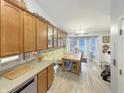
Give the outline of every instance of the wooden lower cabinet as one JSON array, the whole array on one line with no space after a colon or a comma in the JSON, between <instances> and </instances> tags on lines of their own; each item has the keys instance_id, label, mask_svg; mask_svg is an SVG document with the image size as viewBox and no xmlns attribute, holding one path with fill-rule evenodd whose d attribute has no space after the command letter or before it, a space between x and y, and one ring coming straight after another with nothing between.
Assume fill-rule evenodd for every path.
<instances>
[{"instance_id":1,"label":"wooden lower cabinet","mask_svg":"<svg viewBox=\"0 0 124 93\"><path fill-rule=\"evenodd\" d=\"M47 85L47 73L46 73L38 79L38 93L46 93L48 88Z\"/></svg>"},{"instance_id":2,"label":"wooden lower cabinet","mask_svg":"<svg viewBox=\"0 0 124 93\"><path fill-rule=\"evenodd\" d=\"M50 89L50 85L51 86L54 79L54 72L53 65L51 65L49 66L45 69L38 73L38 77L36 78L38 78L37 82L38 80L37 85L37 93L46 93L48 89L49 87Z\"/></svg>"},{"instance_id":3,"label":"wooden lower cabinet","mask_svg":"<svg viewBox=\"0 0 124 93\"><path fill-rule=\"evenodd\" d=\"M49 69L48 70L48 87L49 89L52 84L54 79L54 72L53 67Z\"/></svg>"}]
</instances>

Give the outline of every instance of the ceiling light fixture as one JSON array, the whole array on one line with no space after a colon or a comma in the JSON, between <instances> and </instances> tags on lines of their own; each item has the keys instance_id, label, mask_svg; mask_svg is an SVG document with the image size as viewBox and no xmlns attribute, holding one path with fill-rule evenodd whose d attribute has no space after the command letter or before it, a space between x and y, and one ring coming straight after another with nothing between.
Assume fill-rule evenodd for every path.
<instances>
[{"instance_id":1,"label":"ceiling light fixture","mask_svg":"<svg viewBox=\"0 0 124 93\"><path fill-rule=\"evenodd\" d=\"M78 35L79 34L83 34L85 32L84 29L81 28L77 30Z\"/></svg>"}]
</instances>

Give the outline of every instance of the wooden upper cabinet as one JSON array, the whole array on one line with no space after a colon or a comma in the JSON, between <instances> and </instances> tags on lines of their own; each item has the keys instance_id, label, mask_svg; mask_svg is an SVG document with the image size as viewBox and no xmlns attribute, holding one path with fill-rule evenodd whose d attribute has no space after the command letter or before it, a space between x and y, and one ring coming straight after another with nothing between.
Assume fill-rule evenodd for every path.
<instances>
[{"instance_id":1,"label":"wooden upper cabinet","mask_svg":"<svg viewBox=\"0 0 124 93\"><path fill-rule=\"evenodd\" d=\"M23 11L22 11L16 7L2 0L1 3L1 33L0 31L1 35L1 56L6 56L18 54L22 52L22 43L23 39L22 41L23 24Z\"/></svg>"},{"instance_id":2,"label":"wooden upper cabinet","mask_svg":"<svg viewBox=\"0 0 124 93\"><path fill-rule=\"evenodd\" d=\"M63 47L63 31L61 31L60 34L61 43L61 47Z\"/></svg>"},{"instance_id":3,"label":"wooden upper cabinet","mask_svg":"<svg viewBox=\"0 0 124 93\"><path fill-rule=\"evenodd\" d=\"M57 48L58 46L58 33L57 28L54 28L54 48Z\"/></svg>"},{"instance_id":4,"label":"wooden upper cabinet","mask_svg":"<svg viewBox=\"0 0 124 93\"><path fill-rule=\"evenodd\" d=\"M48 47L48 34L47 27L47 23L44 22L38 19L37 20L37 50L41 50L49 48Z\"/></svg>"},{"instance_id":5,"label":"wooden upper cabinet","mask_svg":"<svg viewBox=\"0 0 124 93\"><path fill-rule=\"evenodd\" d=\"M66 47L66 44L67 34L68 33L64 32L64 47Z\"/></svg>"},{"instance_id":6,"label":"wooden upper cabinet","mask_svg":"<svg viewBox=\"0 0 124 93\"><path fill-rule=\"evenodd\" d=\"M36 49L36 18L30 14L25 12L24 13L24 52L29 52L37 50Z\"/></svg>"},{"instance_id":7,"label":"wooden upper cabinet","mask_svg":"<svg viewBox=\"0 0 124 93\"><path fill-rule=\"evenodd\" d=\"M53 27L50 25L48 25L48 48L53 48L54 43L53 40Z\"/></svg>"},{"instance_id":8,"label":"wooden upper cabinet","mask_svg":"<svg viewBox=\"0 0 124 93\"><path fill-rule=\"evenodd\" d=\"M61 47L61 35L60 37L61 34L59 29L58 32L58 47Z\"/></svg>"}]
</instances>

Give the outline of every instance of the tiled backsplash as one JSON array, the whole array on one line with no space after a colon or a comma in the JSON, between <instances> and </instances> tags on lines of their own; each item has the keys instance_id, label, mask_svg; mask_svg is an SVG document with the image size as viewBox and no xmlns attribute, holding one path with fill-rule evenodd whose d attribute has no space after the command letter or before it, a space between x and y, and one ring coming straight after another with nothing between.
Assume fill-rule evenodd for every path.
<instances>
[{"instance_id":1,"label":"tiled backsplash","mask_svg":"<svg viewBox=\"0 0 124 93\"><path fill-rule=\"evenodd\" d=\"M61 48L59 49L53 50L44 52L43 55L43 60L49 60L56 61L62 58L61 57L65 52L66 54L67 49L65 48Z\"/></svg>"},{"instance_id":2,"label":"tiled backsplash","mask_svg":"<svg viewBox=\"0 0 124 93\"><path fill-rule=\"evenodd\" d=\"M16 66L27 62L33 59L35 59L35 57L36 56L32 55L32 53L28 53L24 55L27 55L24 57L26 57L24 61L23 59L23 55L21 54L22 55L18 55L20 56L18 60L15 61L2 64L0 64L0 72L8 69ZM48 50L41 53L42 56L43 54L43 60L51 60L57 62L57 60L61 59L61 56L65 53L67 49L65 48L61 48L57 49L53 49L48 51Z\"/></svg>"}]
</instances>

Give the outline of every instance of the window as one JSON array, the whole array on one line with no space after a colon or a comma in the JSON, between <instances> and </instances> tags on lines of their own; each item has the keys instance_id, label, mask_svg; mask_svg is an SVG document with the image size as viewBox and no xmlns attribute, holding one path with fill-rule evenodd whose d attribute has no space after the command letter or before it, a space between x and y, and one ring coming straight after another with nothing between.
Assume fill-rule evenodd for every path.
<instances>
[{"instance_id":1,"label":"window","mask_svg":"<svg viewBox=\"0 0 124 93\"><path fill-rule=\"evenodd\" d=\"M80 38L79 41L79 46L80 52L84 52L85 50L85 39L84 38Z\"/></svg>"},{"instance_id":2,"label":"window","mask_svg":"<svg viewBox=\"0 0 124 93\"><path fill-rule=\"evenodd\" d=\"M89 52L90 56L94 57L93 56L95 57L96 53L97 43L97 41L95 37L93 38L89 38Z\"/></svg>"},{"instance_id":3,"label":"window","mask_svg":"<svg viewBox=\"0 0 124 93\"><path fill-rule=\"evenodd\" d=\"M76 45L75 42L75 38L71 38L69 39L70 47L69 45L70 49L70 52L73 53L74 53L75 45Z\"/></svg>"}]
</instances>

